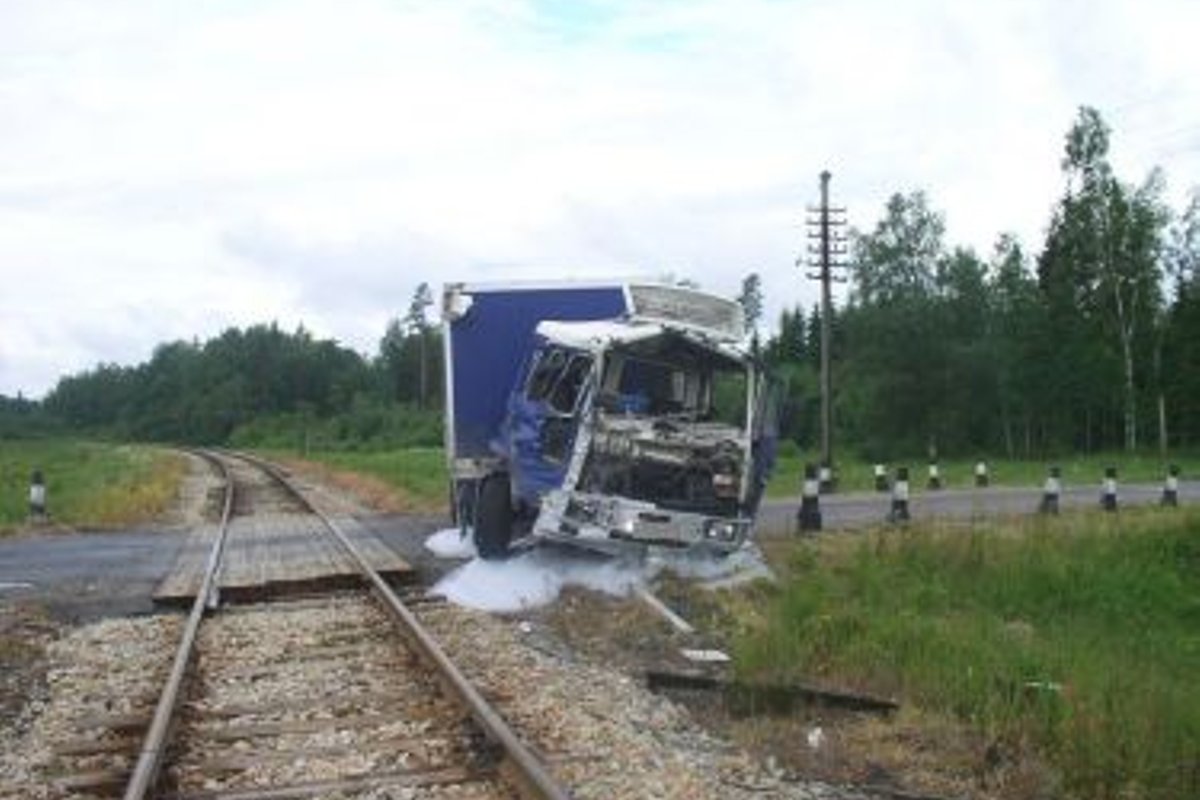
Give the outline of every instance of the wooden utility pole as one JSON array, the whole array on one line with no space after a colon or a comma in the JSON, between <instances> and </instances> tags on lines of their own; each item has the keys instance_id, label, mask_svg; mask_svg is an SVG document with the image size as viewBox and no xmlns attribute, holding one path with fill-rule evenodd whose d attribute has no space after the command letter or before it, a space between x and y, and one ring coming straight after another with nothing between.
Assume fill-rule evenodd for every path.
<instances>
[{"instance_id":1,"label":"wooden utility pole","mask_svg":"<svg viewBox=\"0 0 1200 800\"><path fill-rule=\"evenodd\" d=\"M845 208L834 208L829 205L829 182L832 174L827 170L820 173L821 202L819 207L808 207L808 239L817 241L808 243L808 265L816 269L815 273L808 273L807 278L821 281L821 372L820 376L821 396L821 440L822 490L828 490L826 475L831 478L834 465L832 406L832 381L830 360L832 307L831 286L833 282L845 282L845 277L834 276L834 270L847 266L842 258L846 253L846 236L840 230L846 223Z\"/></svg>"}]
</instances>

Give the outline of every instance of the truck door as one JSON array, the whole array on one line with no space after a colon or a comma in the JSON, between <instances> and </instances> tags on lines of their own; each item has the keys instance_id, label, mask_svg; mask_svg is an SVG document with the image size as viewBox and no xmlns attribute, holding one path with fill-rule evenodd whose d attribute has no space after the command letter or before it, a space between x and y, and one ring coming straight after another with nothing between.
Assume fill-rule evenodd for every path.
<instances>
[{"instance_id":1,"label":"truck door","mask_svg":"<svg viewBox=\"0 0 1200 800\"><path fill-rule=\"evenodd\" d=\"M576 437L583 400L589 389L595 360L591 354L554 345L547 345L537 352L525 384L513 395L508 424L510 457L517 496L529 504L534 504L544 491L561 486Z\"/></svg>"}]
</instances>

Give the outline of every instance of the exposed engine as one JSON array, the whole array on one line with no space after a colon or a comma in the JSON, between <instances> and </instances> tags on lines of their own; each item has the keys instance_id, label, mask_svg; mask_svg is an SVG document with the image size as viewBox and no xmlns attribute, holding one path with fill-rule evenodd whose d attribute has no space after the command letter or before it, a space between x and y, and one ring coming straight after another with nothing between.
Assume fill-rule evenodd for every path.
<instances>
[{"instance_id":1,"label":"exposed engine","mask_svg":"<svg viewBox=\"0 0 1200 800\"><path fill-rule=\"evenodd\" d=\"M740 429L723 423L697 422L675 417L635 417L612 415L600 411L579 486L584 491L615 495L652 502L666 509L728 516L737 515L742 482L744 453Z\"/></svg>"}]
</instances>

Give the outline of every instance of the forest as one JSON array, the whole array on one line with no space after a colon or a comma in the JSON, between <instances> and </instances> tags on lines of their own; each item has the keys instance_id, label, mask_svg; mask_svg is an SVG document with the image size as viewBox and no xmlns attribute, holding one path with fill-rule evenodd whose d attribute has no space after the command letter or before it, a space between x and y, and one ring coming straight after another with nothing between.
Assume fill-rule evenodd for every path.
<instances>
[{"instance_id":1,"label":"forest","mask_svg":"<svg viewBox=\"0 0 1200 800\"><path fill-rule=\"evenodd\" d=\"M874 228L850 231L849 298L832 318L835 436L870 461L938 454L1026 457L1120 449L1195 448L1200 442L1200 190L1193 187L1185 208L1176 213L1164 203L1165 177L1158 169L1134 185L1115 175L1108 158L1111 131L1095 109L1083 107L1066 137L1062 161L1063 191L1047 223L1045 242L1031 255L1012 234L1001 234L987 256L945 243L944 220L922 191L892 195ZM804 445L817 441L820 310L795 307L784 312L763 350L784 390L783 434ZM757 277L743 281L742 299L752 317L761 305Z\"/></svg>"},{"instance_id":2,"label":"forest","mask_svg":"<svg viewBox=\"0 0 1200 800\"><path fill-rule=\"evenodd\" d=\"M1164 199L1166 177L1157 169L1134 184L1115 174L1109 158L1111 130L1096 110L1084 106L1064 139L1061 194L1047 222L1045 240L1029 251L1011 234L1000 234L987 255L945 242L945 219L922 190L893 194L873 228L850 229L847 297L833 311L833 361L835 440L864 459L989 454L1031 458L1070 452L1198 447L1200 435L1200 187L1193 188L1183 209L1171 209ZM432 290L422 282L406 313L390 322L374 354L364 355L300 329L289 333L272 324L228 330L212 340L160 344L148 362L134 366L106 364L63 378L41 402L0 397L0 437L59 432L169 442L364 450L440 445L443 367L440 330L431 322ZM781 435L807 451L818 442L820 310L793 306L755 340L780 392ZM740 299L756 331L763 331L761 279L752 272L744 280Z\"/></svg>"}]
</instances>

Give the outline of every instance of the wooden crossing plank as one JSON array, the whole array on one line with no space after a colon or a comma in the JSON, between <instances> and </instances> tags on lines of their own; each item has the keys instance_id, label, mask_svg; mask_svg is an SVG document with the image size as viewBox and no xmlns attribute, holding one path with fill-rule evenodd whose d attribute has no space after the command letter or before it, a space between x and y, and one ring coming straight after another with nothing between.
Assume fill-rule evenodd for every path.
<instances>
[{"instance_id":1,"label":"wooden crossing plank","mask_svg":"<svg viewBox=\"0 0 1200 800\"><path fill-rule=\"evenodd\" d=\"M361 552L374 569L383 574L399 574L412 572L412 567L390 547L358 520L352 517L338 517L333 520Z\"/></svg>"},{"instance_id":2,"label":"wooden crossing plank","mask_svg":"<svg viewBox=\"0 0 1200 800\"><path fill-rule=\"evenodd\" d=\"M213 541L218 533L218 526L205 524L195 527L185 540L170 571L166 574L154 592L155 602L167 602L179 598L191 598L199 588L205 563Z\"/></svg>"},{"instance_id":3,"label":"wooden crossing plank","mask_svg":"<svg viewBox=\"0 0 1200 800\"><path fill-rule=\"evenodd\" d=\"M222 590L239 587L248 583L245 576L246 550L249 541L253 535L253 519L239 518L230 522L223 559L223 566L220 576L220 586Z\"/></svg>"},{"instance_id":4,"label":"wooden crossing plank","mask_svg":"<svg viewBox=\"0 0 1200 800\"><path fill-rule=\"evenodd\" d=\"M220 589L230 597L285 594L296 591L311 591L338 587L354 581L358 573L357 567L314 515L276 512L231 520L219 582ZM155 602L177 603L189 600L199 588L208 553L217 531L216 525L204 525L194 529L182 547L174 565L155 591ZM357 519L344 516L334 520L378 572L392 578L414 574L410 565Z\"/></svg>"}]
</instances>

